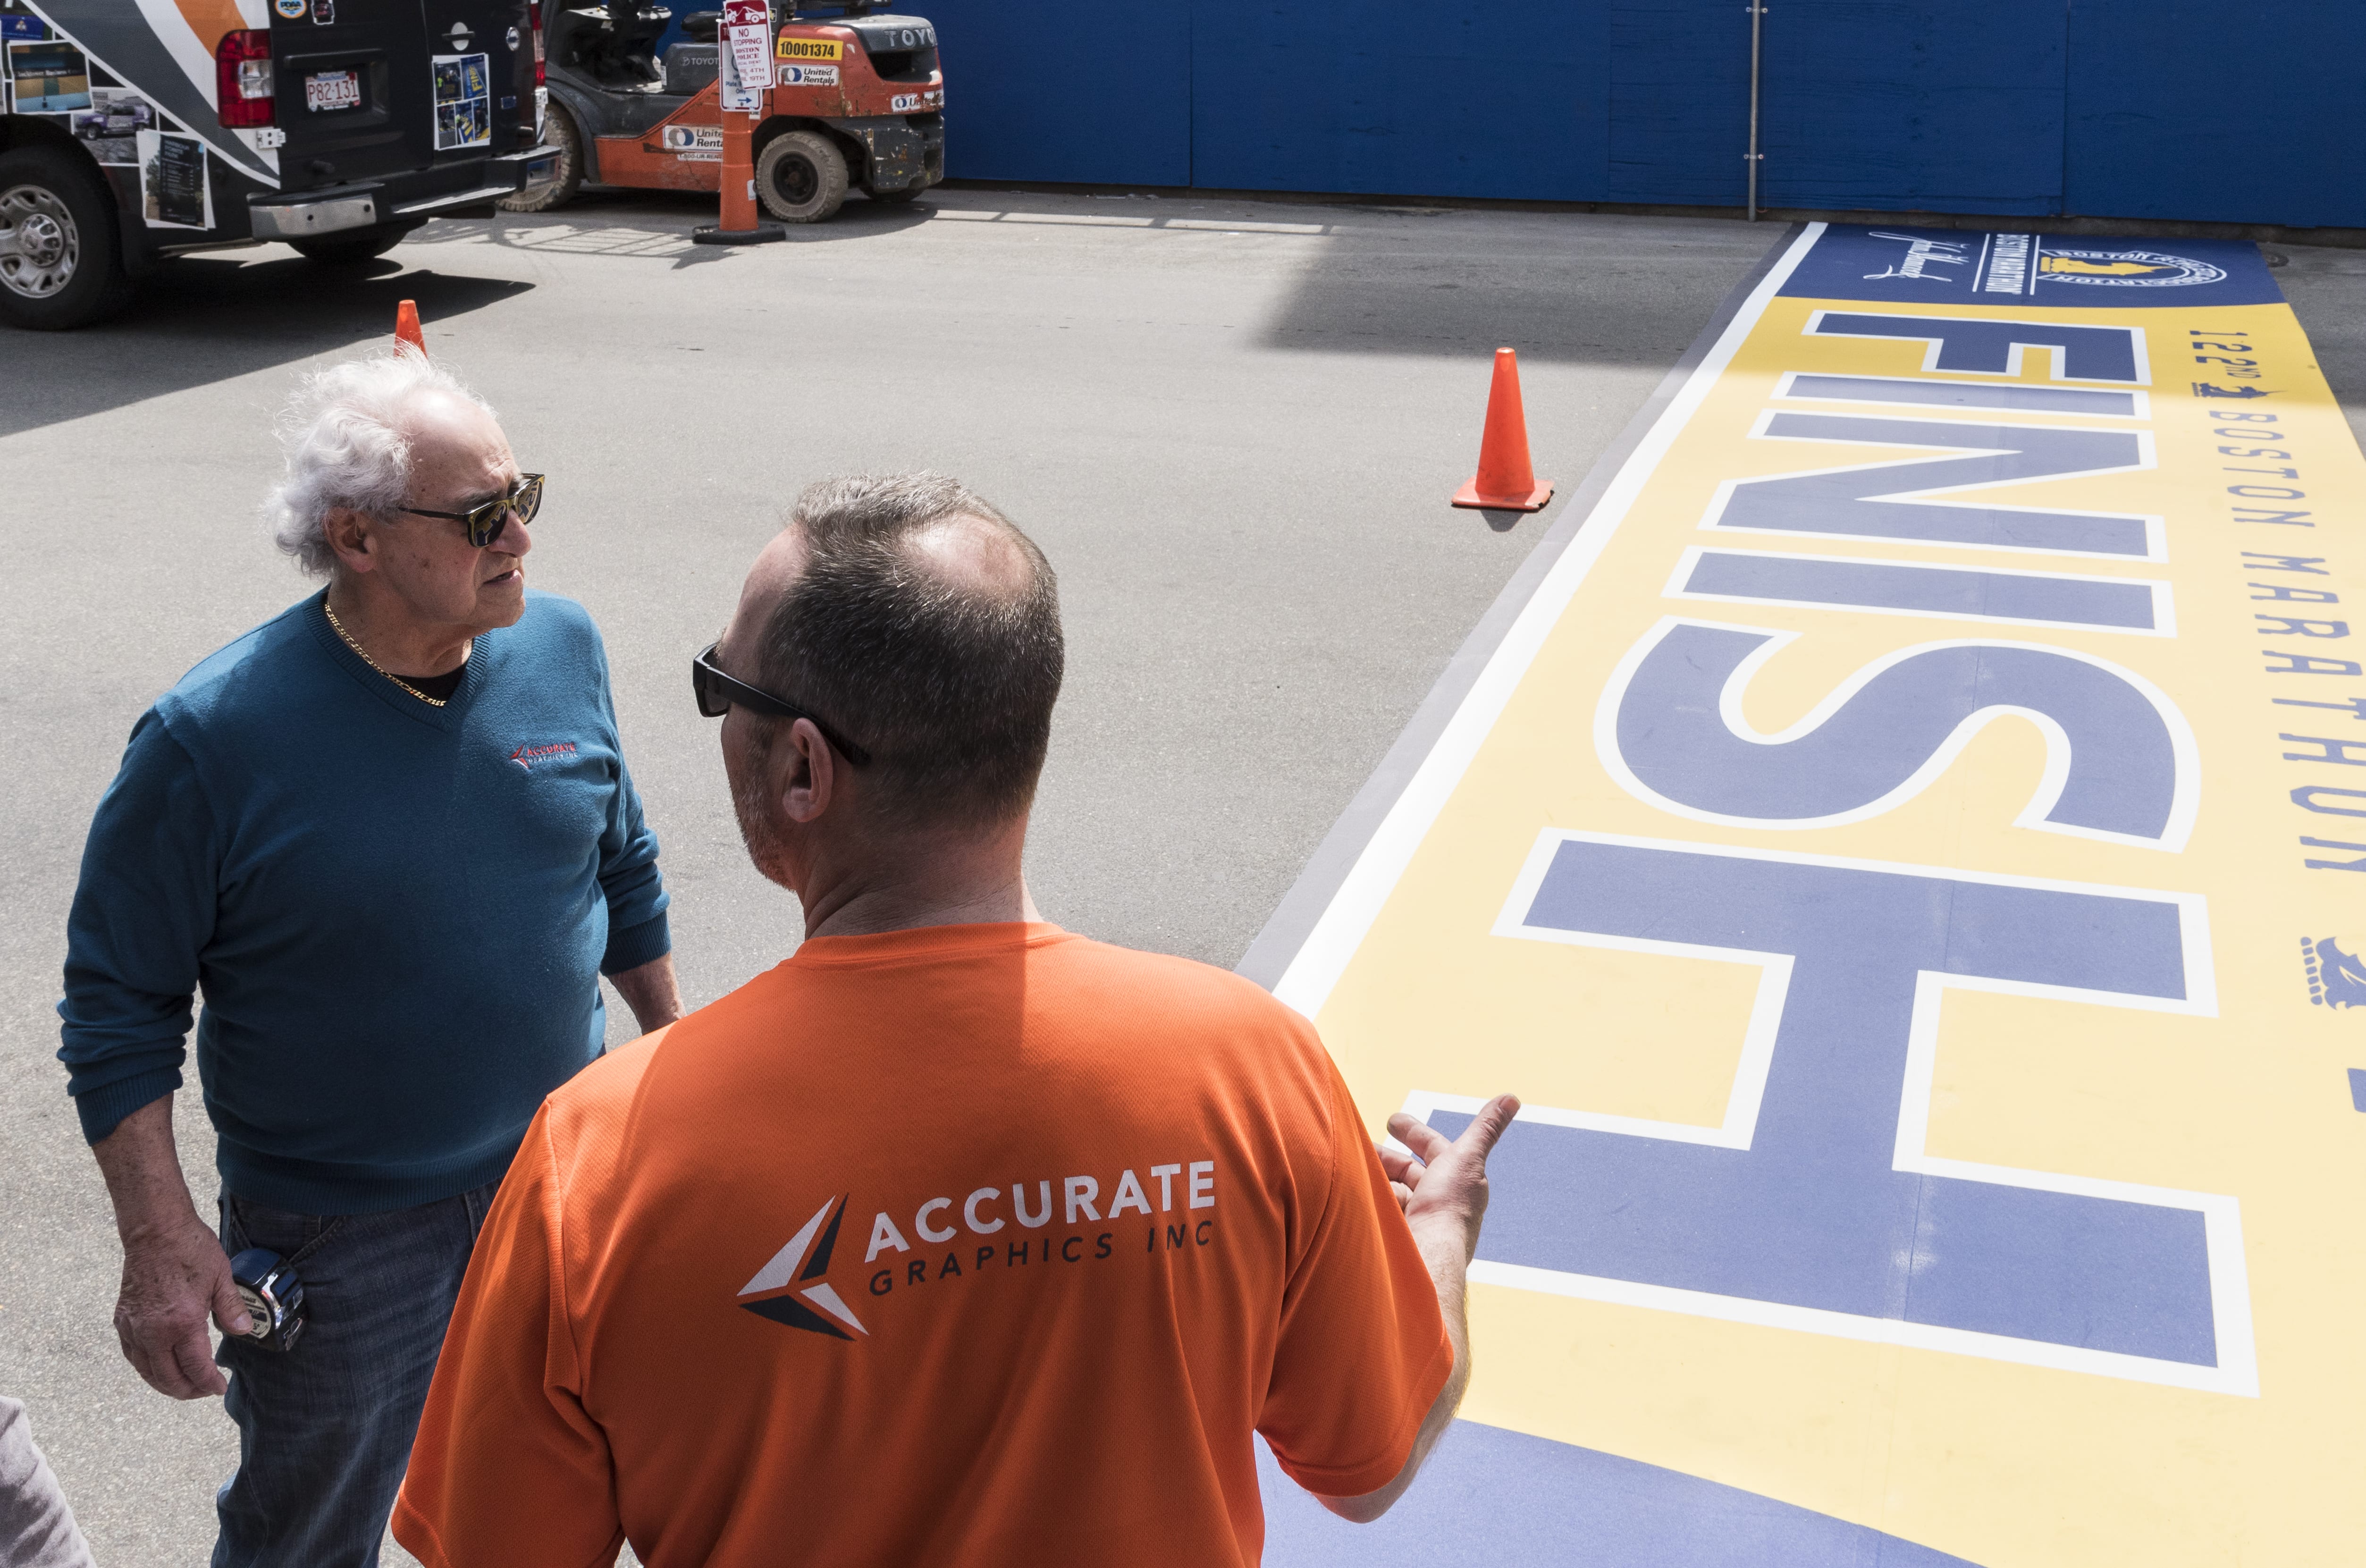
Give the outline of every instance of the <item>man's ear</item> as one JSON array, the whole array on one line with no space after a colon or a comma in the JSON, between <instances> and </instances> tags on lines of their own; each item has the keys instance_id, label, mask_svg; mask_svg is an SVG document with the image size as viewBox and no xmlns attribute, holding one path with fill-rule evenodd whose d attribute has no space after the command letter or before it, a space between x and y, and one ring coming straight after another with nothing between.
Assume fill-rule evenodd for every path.
<instances>
[{"instance_id":1,"label":"man's ear","mask_svg":"<svg viewBox=\"0 0 2366 1568\"><path fill-rule=\"evenodd\" d=\"M364 514L350 508L332 508L324 520L323 530L327 542L341 566L350 572L366 572L375 570L377 563L369 521Z\"/></svg>"},{"instance_id":2,"label":"man's ear","mask_svg":"<svg viewBox=\"0 0 2366 1568\"><path fill-rule=\"evenodd\" d=\"M839 758L810 719L794 719L774 754L783 771L775 775L784 814L799 824L810 824L828 810L843 782L837 777Z\"/></svg>"}]
</instances>

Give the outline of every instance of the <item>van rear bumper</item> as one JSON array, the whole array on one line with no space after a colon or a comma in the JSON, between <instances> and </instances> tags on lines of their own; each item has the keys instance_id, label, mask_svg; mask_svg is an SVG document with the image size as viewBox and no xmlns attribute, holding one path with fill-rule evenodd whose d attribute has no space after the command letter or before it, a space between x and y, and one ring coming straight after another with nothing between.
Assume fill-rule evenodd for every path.
<instances>
[{"instance_id":1,"label":"van rear bumper","mask_svg":"<svg viewBox=\"0 0 2366 1568\"><path fill-rule=\"evenodd\" d=\"M304 239L407 219L430 217L440 211L493 200L554 173L558 151L546 145L529 150L485 159L465 188L454 190L449 168L319 188L293 195L276 191L255 192L249 199L251 231L256 241Z\"/></svg>"}]
</instances>

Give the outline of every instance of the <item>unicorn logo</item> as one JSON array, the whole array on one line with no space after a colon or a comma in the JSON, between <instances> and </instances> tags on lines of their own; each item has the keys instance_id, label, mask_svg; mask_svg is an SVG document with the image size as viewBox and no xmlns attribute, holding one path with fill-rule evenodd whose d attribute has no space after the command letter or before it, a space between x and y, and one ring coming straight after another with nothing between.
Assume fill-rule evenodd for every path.
<instances>
[{"instance_id":1,"label":"unicorn logo","mask_svg":"<svg viewBox=\"0 0 2366 1568\"><path fill-rule=\"evenodd\" d=\"M1868 238L1898 242L1906 244L1909 251L1899 263L1884 271L1864 276L1869 280L1895 277L1946 282L1954 280L1928 270L1932 265L1963 265L1971 261L1966 243L1949 242L1911 235L1874 231L1868 232Z\"/></svg>"},{"instance_id":2,"label":"unicorn logo","mask_svg":"<svg viewBox=\"0 0 2366 1568\"><path fill-rule=\"evenodd\" d=\"M2336 1009L2366 1006L2366 965L2356 953L2366 949L2366 942L2357 938L2338 935L2319 940L2301 939L2304 966L2312 1004Z\"/></svg>"}]
</instances>

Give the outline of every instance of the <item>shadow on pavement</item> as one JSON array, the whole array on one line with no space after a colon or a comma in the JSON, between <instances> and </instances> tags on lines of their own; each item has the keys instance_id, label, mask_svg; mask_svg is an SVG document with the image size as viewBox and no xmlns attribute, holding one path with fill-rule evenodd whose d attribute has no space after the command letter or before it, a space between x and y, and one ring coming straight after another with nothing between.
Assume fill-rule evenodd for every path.
<instances>
[{"instance_id":1,"label":"shadow on pavement","mask_svg":"<svg viewBox=\"0 0 2366 1568\"><path fill-rule=\"evenodd\" d=\"M1270 246L1296 262L1290 291L1262 335L1266 347L1293 351L1468 356L1509 344L1529 360L1660 368L1680 355L1733 286L1786 232L1786 225L1714 219L1637 217L1143 193L1070 193L997 188L977 183L931 195L950 218L1165 231Z\"/></svg>"},{"instance_id":2,"label":"shadow on pavement","mask_svg":"<svg viewBox=\"0 0 2366 1568\"><path fill-rule=\"evenodd\" d=\"M1469 356L1515 345L1524 360L1662 367L1679 355L1738 279L1784 234L1784 227L1706 220L1638 220L1616 217L1421 209L1362 209L1335 222L1321 257L1305 270L1267 336L1278 349Z\"/></svg>"},{"instance_id":3,"label":"shadow on pavement","mask_svg":"<svg viewBox=\"0 0 2366 1568\"><path fill-rule=\"evenodd\" d=\"M727 259L738 247L696 245L691 238L694 228L716 222L715 197L702 193L620 189L587 192L560 209L538 214L494 213L433 222L406 241L407 247L442 243L485 243L531 253L670 259L680 267ZM879 203L857 197L827 222L785 226L787 244L860 242L928 222L935 210L926 197L908 203Z\"/></svg>"},{"instance_id":4,"label":"shadow on pavement","mask_svg":"<svg viewBox=\"0 0 2366 1568\"><path fill-rule=\"evenodd\" d=\"M0 380L0 435L11 434L391 335L398 300L413 299L427 322L468 313L529 290L533 284L404 269L391 259L356 268L327 269L291 255L262 262L198 255L172 262L147 279L132 306L118 318L76 332L51 333L0 329L0 355L8 371Z\"/></svg>"}]
</instances>

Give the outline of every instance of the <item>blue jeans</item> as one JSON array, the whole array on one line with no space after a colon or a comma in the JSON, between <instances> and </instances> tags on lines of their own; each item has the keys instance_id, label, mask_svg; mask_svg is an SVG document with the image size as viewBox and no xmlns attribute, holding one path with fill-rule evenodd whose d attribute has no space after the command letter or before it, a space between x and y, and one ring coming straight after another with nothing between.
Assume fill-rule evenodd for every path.
<instances>
[{"instance_id":1,"label":"blue jeans","mask_svg":"<svg viewBox=\"0 0 2366 1568\"><path fill-rule=\"evenodd\" d=\"M476 1239L498 1186L497 1182L434 1203L385 1213L340 1216L295 1214L225 1195L220 1231L230 1254L260 1246L294 1261L310 1322L293 1349L282 1352L225 1338L216 1359L231 1376L225 1406L241 1431L240 1464L216 1495L220 1528L212 1568L375 1568L440 1349Z\"/></svg>"}]
</instances>

